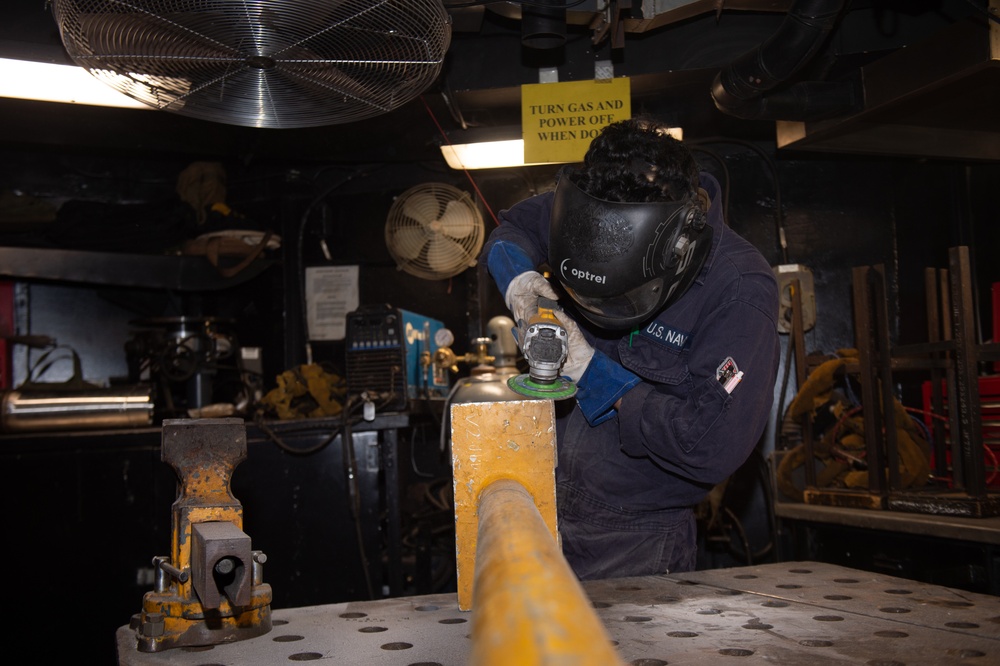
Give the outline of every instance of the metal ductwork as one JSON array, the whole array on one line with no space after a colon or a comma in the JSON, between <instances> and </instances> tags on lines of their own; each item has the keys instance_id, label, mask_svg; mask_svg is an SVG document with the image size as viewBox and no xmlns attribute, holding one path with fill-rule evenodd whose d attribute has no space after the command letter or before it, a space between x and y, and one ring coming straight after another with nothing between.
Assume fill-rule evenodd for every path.
<instances>
[{"instance_id":1,"label":"metal ductwork","mask_svg":"<svg viewBox=\"0 0 1000 666\"><path fill-rule=\"evenodd\" d=\"M566 39L566 28L567 24L565 4L560 0L541 0L536 4L522 6L522 45L528 49L545 50L554 49L564 46Z\"/></svg>"},{"instance_id":2,"label":"metal ductwork","mask_svg":"<svg viewBox=\"0 0 1000 666\"><path fill-rule=\"evenodd\" d=\"M624 33L640 34L650 32L659 28L707 14L719 14L722 10L775 13L786 11L794 0L702 0L630 0L626 3L615 0L583 0L579 3L549 2L566 8L564 13L566 25L591 26L598 32L613 20L612 15L621 12L620 23ZM512 20L524 20L535 5L524 5L514 2L496 2L485 5L488 11ZM449 13L455 14L458 10L449 7Z\"/></svg>"},{"instance_id":3,"label":"metal ductwork","mask_svg":"<svg viewBox=\"0 0 1000 666\"><path fill-rule=\"evenodd\" d=\"M854 82L807 81L779 89L812 60L834 28L847 0L797 0L774 35L721 70L713 82L711 93L716 107L723 112L743 119L788 120L816 119L845 113L858 105Z\"/></svg>"},{"instance_id":4,"label":"metal ductwork","mask_svg":"<svg viewBox=\"0 0 1000 666\"><path fill-rule=\"evenodd\" d=\"M834 117L804 121L781 120L776 123L777 146L783 149L800 149L840 153L926 157L966 160L1000 161L1000 44L1000 0L989 0L985 11L956 22L921 42L914 43L861 67L856 76L861 88L862 108Z\"/></svg>"}]
</instances>

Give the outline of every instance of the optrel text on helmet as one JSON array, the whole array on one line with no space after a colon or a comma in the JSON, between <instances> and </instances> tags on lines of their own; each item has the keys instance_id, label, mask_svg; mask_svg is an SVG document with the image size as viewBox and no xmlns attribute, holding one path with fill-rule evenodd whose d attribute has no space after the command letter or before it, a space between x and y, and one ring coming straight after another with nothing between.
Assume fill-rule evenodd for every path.
<instances>
[{"instance_id":1,"label":"optrel text on helmet","mask_svg":"<svg viewBox=\"0 0 1000 666\"><path fill-rule=\"evenodd\" d=\"M568 258L563 260L560 266L560 272L565 279L571 276L575 278L590 281L601 284L606 284L606 276L592 273L588 271L566 266L570 259Z\"/></svg>"}]
</instances>

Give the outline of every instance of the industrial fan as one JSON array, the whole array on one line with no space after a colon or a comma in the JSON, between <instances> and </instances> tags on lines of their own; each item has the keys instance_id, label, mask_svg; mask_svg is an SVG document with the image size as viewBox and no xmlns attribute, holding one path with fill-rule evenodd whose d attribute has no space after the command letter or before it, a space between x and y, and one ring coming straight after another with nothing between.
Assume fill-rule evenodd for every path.
<instances>
[{"instance_id":1,"label":"industrial fan","mask_svg":"<svg viewBox=\"0 0 1000 666\"><path fill-rule=\"evenodd\" d=\"M450 22L441 0L213 0L52 0L53 11L65 48L73 61L113 88L152 107L206 120L250 127L293 128L337 124L363 119L392 111L422 93L438 76L451 38Z\"/></svg>"},{"instance_id":2,"label":"industrial fan","mask_svg":"<svg viewBox=\"0 0 1000 666\"><path fill-rule=\"evenodd\" d=\"M396 198L389 210L385 228L385 236L387 248L401 270L425 279L445 279L458 274L475 264L484 239L483 219L471 195L457 188L443 183L425 183L408 189Z\"/></svg>"}]
</instances>

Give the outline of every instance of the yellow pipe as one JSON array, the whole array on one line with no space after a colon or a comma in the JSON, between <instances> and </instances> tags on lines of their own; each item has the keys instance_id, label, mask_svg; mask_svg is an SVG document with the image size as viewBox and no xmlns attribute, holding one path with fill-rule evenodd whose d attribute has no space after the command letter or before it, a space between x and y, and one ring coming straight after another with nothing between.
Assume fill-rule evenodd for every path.
<instances>
[{"instance_id":1,"label":"yellow pipe","mask_svg":"<svg viewBox=\"0 0 1000 666\"><path fill-rule=\"evenodd\" d=\"M610 638L552 536L530 493L517 481L502 479L490 483L480 494L478 504L479 519L473 600L472 652L470 663L479 666L526 666L562 664L608 666L623 664L610 642Z\"/></svg>"}]
</instances>

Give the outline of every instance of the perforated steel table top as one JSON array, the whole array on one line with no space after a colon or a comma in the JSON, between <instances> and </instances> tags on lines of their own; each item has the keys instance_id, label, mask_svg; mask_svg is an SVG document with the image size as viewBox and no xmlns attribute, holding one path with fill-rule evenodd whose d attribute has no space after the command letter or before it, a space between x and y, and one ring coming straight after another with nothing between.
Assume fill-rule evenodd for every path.
<instances>
[{"instance_id":1,"label":"perforated steel table top","mask_svg":"<svg viewBox=\"0 0 1000 666\"><path fill-rule=\"evenodd\" d=\"M1000 598L814 562L797 562L654 576L585 582L583 586L626 663L636 666L693 664L747 666L751 664L905 666L979 665L1000 664ZM343 664L418 666L466 664L474 613L459 612L455 593L273 610L274 628L267 635L237 643L206 648L179 648L156 654L139 653L127 624L117 631L120 663L126 665L242 666L307 661Z\"/></svg>"}]
</instances>

